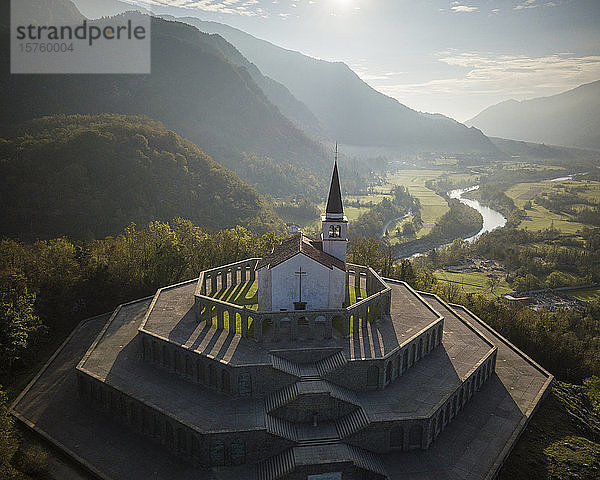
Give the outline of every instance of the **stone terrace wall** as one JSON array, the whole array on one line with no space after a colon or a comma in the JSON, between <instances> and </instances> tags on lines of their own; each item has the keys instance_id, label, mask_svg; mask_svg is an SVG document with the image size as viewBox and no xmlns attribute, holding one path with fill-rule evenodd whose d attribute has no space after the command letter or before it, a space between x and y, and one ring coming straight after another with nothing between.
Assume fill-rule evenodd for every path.
<instances>
[{"instance_id":1,"label":"stone terrace wall","mask_svg":"<svg viewBox=\"0 0 600 480\"><path fill-rule=\"evenodd\" d=\"M410 338L403 344L399 346L384 357L379 359L365 359L348 361L345 365L328 374L324 377L331 382L355 391L374 390L382 389L407 371L411 367L441 344L443 332L443 318L440 318Z\"/></svg>"},{"instance_id":2,"label":"stone terrace wall","mask_svg":"<svg viewBox=\"0 0 600 480\"><path fill-rule=\"evenodd\" d=\"M294 443L269 433L264 429L243 431L234 431L204 433L182 423L167 413L154 406L148 405L117 390L88 374L78 370L78 389L80 397L94 406L107 412L113 420L126 424L164 446L175 454L195 464L204 466L237 465L248 463L255 463L277 454L291 447Z\"/></svg>"},{"instance_id":3,"label":"stone terrace wall","mask_svg":"<svg viewBox=\"0 0 600 480\"><path fill-rule=\"evenodd\" d=\"M431 416L406 420L374 423L344 439L345 442L377 453L387 453L394 450L401 451L416 449L428 449L435 439L449 423L464 407L473 396L494 373L497 353L497 348L494 348L473 370L462 383L436 406Z\"/></svg>"},{"instance_id":4,"label":"stone terrace wall","mask_svg":"<svg viewBox=\"0 0 600 480\"><path fill-rule=\"evenodd\" d=\"M195 294L195 311L198 322L205 321L212 324L215 316L217 329L227 328L229 332L236 333L261 341L267 329L272 327L275 340L282 338L294 340L300 333L304 324L309 335L313 338L331 339L333 328L339 326L341 335L348 336L353 331L366 326L367 322L373 322L390 313L391 297L391 290L372 268L353 264L347 264L346 285L366 289L368 296L353 305L337 310L288 311L282 312L260 312L211 297L216 291L248 281L253 281L256 277L255 267L258 260L253 258L201 272Z\"/></svg>"},{"instance_id":5,"label":"stone terrace wall","mask_svg":"<svg viewBox=\"0 0 600 480\"><path fill-rule=\"evenodd\" d=\"M262 397L274 391L279 390L297 381L296 377L280 370L274 369L271 364L259 365L235 366L184 348L146 332L140 331L137 335L141 357L146 361L168 370L189 381L200 384L214 391L238 397L248 396L257 397Z\"/></svg>"}]
</instances>

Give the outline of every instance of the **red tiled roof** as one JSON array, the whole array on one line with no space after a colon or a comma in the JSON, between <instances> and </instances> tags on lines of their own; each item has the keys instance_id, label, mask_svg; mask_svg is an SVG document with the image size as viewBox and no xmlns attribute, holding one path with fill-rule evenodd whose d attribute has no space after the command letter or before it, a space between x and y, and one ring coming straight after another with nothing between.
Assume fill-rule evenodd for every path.
<instances>
[{"instance_id":1,"label":"red tiled roof","mask_svg":"<svg viewBox=\"0 0 600 480\"><path fill-rule=\"evenodd\" d=\"M259 269L265 266L271 268L291 258L297 254L301 253L329 268L337 267L341 270L345 271L346 267L343 261L323 251L321 241L313 241L301 234L297 234L285 240L274 248L272 252L261 259L258 263L256 268Z\"/></svg>"}]
</instances>

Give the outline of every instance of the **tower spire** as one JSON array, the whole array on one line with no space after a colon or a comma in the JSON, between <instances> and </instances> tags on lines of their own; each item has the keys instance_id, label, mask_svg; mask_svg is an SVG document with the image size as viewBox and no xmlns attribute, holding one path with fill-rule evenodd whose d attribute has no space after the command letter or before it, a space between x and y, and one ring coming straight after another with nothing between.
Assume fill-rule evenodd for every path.
<instances>
[{"instance_id":1,"label":"tower spire","mask_svg":"<svg viewBox=\"0 0 600 480\"><path fill-rule=\"evenodd\" d=\"M326 209L326 216L330 218L343 218L343 209L337 164L338 154L338 145L336 141L334 168L333 172Z\"/></svg>"}]
</instances>

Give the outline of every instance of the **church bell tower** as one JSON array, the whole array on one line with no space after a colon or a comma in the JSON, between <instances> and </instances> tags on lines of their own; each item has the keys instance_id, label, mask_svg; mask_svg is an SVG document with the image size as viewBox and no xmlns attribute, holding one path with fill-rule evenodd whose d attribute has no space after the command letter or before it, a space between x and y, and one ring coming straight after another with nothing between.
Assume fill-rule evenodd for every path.
<instances>
[{"instance_id":1,"label":"church bell tower","mask_svg":"<svg viewBox=\"0 0 600 480\"><path fill-rule=\"evenodd\" d=\"M335 160L332 178L326 209L326 213L321 217L322 223L322 231L321 235L323 251L341 260L345 263L346 261L348 220L344 214L343 209L337 163L337 144L336 142Z\"/></svg>"}]
</instances>

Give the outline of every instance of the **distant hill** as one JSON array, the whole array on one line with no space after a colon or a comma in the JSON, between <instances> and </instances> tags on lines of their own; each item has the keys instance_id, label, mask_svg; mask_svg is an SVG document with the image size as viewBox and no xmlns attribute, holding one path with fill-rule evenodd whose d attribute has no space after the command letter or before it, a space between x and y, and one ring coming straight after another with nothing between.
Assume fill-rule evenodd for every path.
<instances>
[{"instance_id":1,"label":"distant hill","mask_svg":"<svg viewBox=\"0 0 600 480\"><path fill-rule=\"evenodd\" d=\"M236 47L242 55L257 66L263 74L285 85L291 93L314 113L329 135L345 144L362 146L399 147L408 152L434 151L476 153L497 153L496 148L478 129L467 127L445 116L422 114L402 105L398 101L375 90L365 83L344 63L318 60L294 51L284 49L234 28L220 23L203 21L192 16L177 19L198 27L202 31L219 34Z\"/></svg>"},{"instance_id":2,"label":"distant hill","mask_svg":"<svg viewBox=\"0 0 600 480\"><path fill-rule=\"evenodd\" d=\"M600 81L596 81L556 95L521 101L509 100L487 108L466 123L481 129L486 135L525 141L600 150Z\"/></svg>"},{"instance_id":3,"label":"distant hill","mask_svg":"<svg viewBox=\"0 0 600 480\"><path fill-rule=\"evenodd\" d=\"M563 167L571 173L582 173L588 171L595 173L600 163L600 151L570 147L543 144L490 137L491 141L503 152L514 159L518 159Z\"/></svg>"},{"instance_id":4,"label":"distant hill","mask_svg":"<svg viewBox=\"0 0 600 480\"><path fill-rule=\"evenodd\" d=\"M9 38L6 31L0 31L0 87L5 94L0 98L1 124L9 125L45 115L78 113L83 114L113 113L128 114L142 114L162 122L169 128L199 145L221 164L236 171L249 171L250 154L268 158L284 170L301 169L308 173L305 177L280 179L288 194L309 192L315 188L309 179L313 173L329 171L329 162L321 146L309 138L270 101L246 69L231 62L222 53L228 48L220 37L200 32L191 25L152 18L152 75L9 75ZM46 0L44 4L53 4L55 12L72 3L65 0ZM249 183L260 184L262 177L246 178Z\"/></svg>"},{"instance_id":5,"label":"distant hill","mask_svg":"<svg viewBox=\"0 0 600 480\"><path fill-rule=\"evenodd\" d=\"M185 217L206 228L217 229L245 225L258 232L281 228L282 224L271 208L256 191L237 176L218 164L191 142L166 129L163 125L147 118L115 115L71 116L58 115L29 121L0 136L0 235L29 240L67 235L72 238L94 239L116 234L131 222L143 225L152 220L169 220L175 217Z\"/></svg>"}]
</instances>

